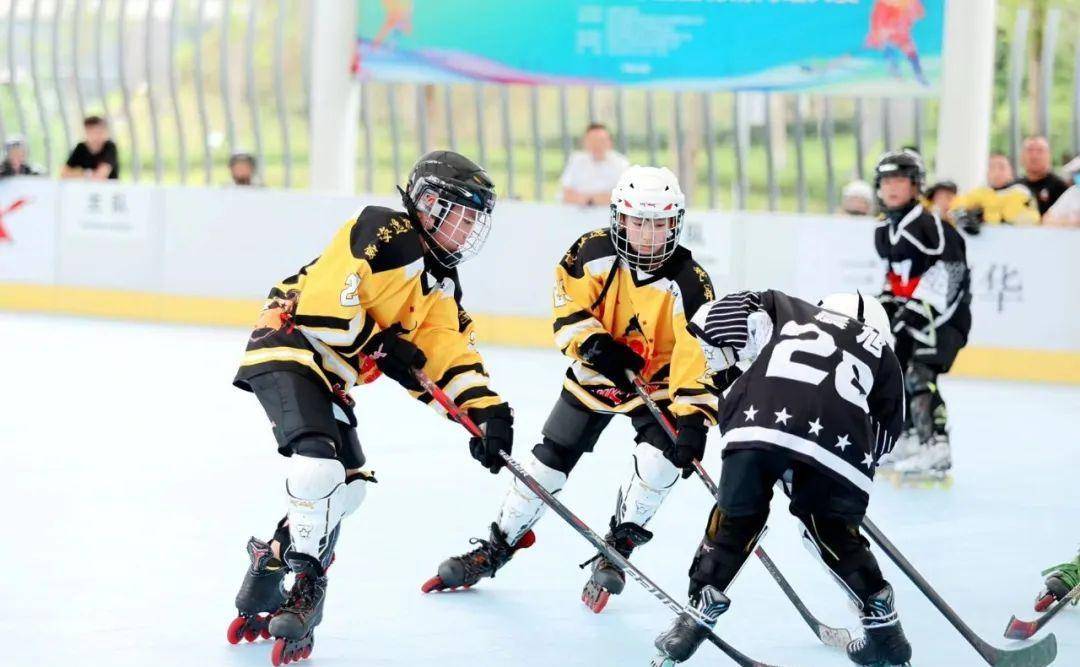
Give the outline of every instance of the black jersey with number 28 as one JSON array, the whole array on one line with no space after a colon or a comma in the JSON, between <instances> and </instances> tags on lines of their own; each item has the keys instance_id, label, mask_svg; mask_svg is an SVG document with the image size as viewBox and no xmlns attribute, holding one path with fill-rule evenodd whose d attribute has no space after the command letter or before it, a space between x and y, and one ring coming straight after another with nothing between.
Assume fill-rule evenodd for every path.
<instances>
[{"instance_id":1,"label":"black jersey with number 28","mask_svg":"<svg viewBox=\"0 0 1080 667\"><path fill-rule=\"evenodd\" d=\"M739 292L704 304L688 326L701 343L711 369L718 373L736 363L746 370L726 389L719 420L726 453L742 449L780 449L869 495L877 460L892 449L904 421L903 375L897 358L880 333L862 323L774 290L759 292Z\"/></svg>"}]
</instances>

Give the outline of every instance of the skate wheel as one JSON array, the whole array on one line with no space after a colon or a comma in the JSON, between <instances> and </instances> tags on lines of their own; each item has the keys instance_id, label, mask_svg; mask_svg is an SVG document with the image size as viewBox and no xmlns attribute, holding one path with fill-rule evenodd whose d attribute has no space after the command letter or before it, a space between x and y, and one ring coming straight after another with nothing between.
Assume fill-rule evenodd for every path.
<instances>
[{"instance_id":1,"label":"skate wheel","mask_svg":"<svg viewBox=\"0 0 1080 667\"><path fill-rule=\"evenodd\" d=\"M250 627L245 630L244 634L244 638L248 643L256 641L259 637L260 633L257 628Z\"/></svg>"},{"instance_id":2,"label":"skate wheel","mask_svg":"<svg viewBox=\"0 0 1080 667\"><path fill-rule=\"evenodd\" d=\"M304 649L303 650L302 655L302 659L306 659L309 658L312 652L313 648L312 646L309 646Z\"/></svg>"},{"instance_id":3,"label":"skate wheel","mask_svg":"<svg viewBox=\"0 0 1080 667\"><path fill-rule=\"evenodd\" d=\"M271 662L274 667L278 667L282 664L288 664L288 659L284 656L286 644L286 640L284 638L280 638L275 641L271 654Z\"/></svg>"},{"instance_id":4,"label":"skate wheel","mask_svg":"<svg viewBox=\"0 0 1080 667\"><path fill-rule=\"evenodd\" d=\"M264 639L269 639L271 635L269 629L268 625L263 627L260 633L261 638Z\"/></svg>"},{"instance_id":5,"label":"skate wheel","mask_svg":"<svg viewBox=\"0 0 1080 667\"><path fill-rule=\"evenodd\" d=\"M229 643L235 645L239 643L244 636L244 629L247 623L247 619L243 616L239 616L232 621L228 627L227 632L227 639Z\"/></svg>"},{"instance_id":6,"label":"skate wheel","mask_svg":"<svg viewBox=\"0 0 1080 667\"><path fill-rule=\"evenodd\" d=\"M446 588L444 583L440 576L436 575L424 583L421 588L423 593L428 593Z\"/></svg>"},{"instance_id":7,"label":"skate wheel","mask_svg":"<svg viewBox=\"0 0 1080 667\"><path fill-rule=\"evenodd\" d=\"M610 597L610 593L605 589L601 588L595 597L585 594L582 596L582 600L589 609L595 613L600 613L606 606Z\"/></svg>"}]
</instances>

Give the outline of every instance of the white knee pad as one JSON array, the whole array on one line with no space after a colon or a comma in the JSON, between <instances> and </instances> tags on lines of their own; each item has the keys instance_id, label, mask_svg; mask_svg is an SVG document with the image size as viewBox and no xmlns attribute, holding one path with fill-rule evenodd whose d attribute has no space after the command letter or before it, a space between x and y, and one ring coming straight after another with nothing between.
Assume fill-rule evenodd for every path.
<instances>
[{"instance_id":1,"label":"white knee pad","mask_svg":"<svg viewBox=\"0 0 1080 667\"><path fill-rule=\"evenodd\" d=\"M289 499L288 519L292 547L295 551L319 558L329 536L346 512L349 494L346 487L344 466L337 460L294 455L290 460L287 482L287 492Z\"/></svg>"},{"instance_id":2,"label":"white knee pad","mask_svg":"<svg viewBox=\"0 0 1080 667\"><path fill-rule=\"evenodd\" d=\"M621 488L616 515L616 523L624 523L628 522L643 526L652 518L678 479L680 470L667 460L659 449L647 443L639 443L634 452L634 470L629 481Z\"/></svg>"},{"instance_id":3,"label":"white knee pad","mask_svg":"<svg viewBox=\"0 0 1080 667\"><path fill-rule=\"evenodd\" d=\"M505 497L497 519L497 524L511 546L516 544L521 538L541 517L546 506L540 498L515 477ZM567 475L544 464L530 454L523 464L525 469L541 486L554 495L560 491L567 481Z\"/></svg>"},{"instance_id":4,"label":"white knee pad","mask_svg":"<svg viewBox=\"0 0 1080 667\"><path fill-rule=\"evenodd\" d=\"M362 472L346 483L345 488L345 498L343 518L352 514L362 503L366 497L366 488L369 481L375 479L366 473Z\"/></svg>"}]
</instances>

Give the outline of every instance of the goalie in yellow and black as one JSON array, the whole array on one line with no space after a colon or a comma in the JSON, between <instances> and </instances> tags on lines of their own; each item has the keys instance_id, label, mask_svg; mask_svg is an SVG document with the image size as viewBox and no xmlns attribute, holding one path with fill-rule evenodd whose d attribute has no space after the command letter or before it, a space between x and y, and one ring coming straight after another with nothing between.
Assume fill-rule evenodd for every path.
<instances>
[{"instance_id":1,"label":"goalie in yellow and black","mask_svg":"<svg viewBox=\"0 0 1080 667\"><path fill-rule=\"evenodd\" d=\"M482 427L485 437L470 440L471 454L493 473L503 464L498 452L512 450L512 411L492 389L481 357L474 347L472 321L460 305L461 291L456 266L476 254L486 239L495 202L494 187L485 170L455 152L436 151L420 157L402 194L405 211L369 205L339 230L320 257L274 287L250 339L234 384L255 393L272 424L279 452L290 457L287 476L288 511L269 542L252 538L247 545L251 563L236 599L239 614L227 632L231 642L275 635L274 664L304 657L310 652L313 628L321 621L326 582L325 569L332 560L340 521L359 507L371 476L361 470L366 461L356 434L351 388L385 374L405 387L415 397L446 414L420 386L412 372L420 368ZM286 594L281 581L288 570L298 573L291 591Z\"/></svg>"},{"instance_id":2,"label":"goalie in yellow and black","mask_svg":"<svg viewBox=\"0 0 1080 667\"><path fill-rule=\"evenodd\" d=\"M522 462L528 473L553 494L560 490L583 453L592 451L602 431L616 414L628 416L636 432L633 471L620 490L607 541L625 557L652 537L645 527L681 475L704 453L706 429L717 421L718 398L710 391L704 354L687 329L688 318L714 296L708 275L679 243L686 203L676 178L668 169L636 166L625 171L612 194L609 226L580 236L555 268L554 329L556 345L571 361L560 396L543 429L541 441ZM480 540L477 550L446 560L424 590L469 586L494 574L519 549L533 543L532 527L546 507L536 495L515 479L485 540ZM591 609L600 612L610 595L622 592L624 573L604 557L597 555L582 598ZM626 371L638 372L665 413L677 420L682 456L678 456L664 431L648 411L627 377Z\"/></svg>"}]
</instances>

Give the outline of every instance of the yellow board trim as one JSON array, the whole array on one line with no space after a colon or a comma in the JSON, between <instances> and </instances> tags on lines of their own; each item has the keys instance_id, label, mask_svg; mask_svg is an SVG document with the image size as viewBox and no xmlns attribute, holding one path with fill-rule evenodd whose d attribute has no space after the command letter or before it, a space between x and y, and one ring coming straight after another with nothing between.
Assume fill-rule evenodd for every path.
<instances>
[{"instance_id":1,"label":"yellow board trim","mask_svg":"<svg viewBox=\"0 0 1080 667\"><path fill-rule=\"evenodd\" d=\"M97 288L0 283L0 310L24 312L51 313L187 324L248 327L253 326L264 300L233 299L186 296ZM980 347L968 347L961 352L950 374L967 377L1080 384L1080 351L1057 351ZM474 320L479 340L484 343L525 347L554 348L554 339L549 318L476 314Z\"/></svg>"}]
</instances>

